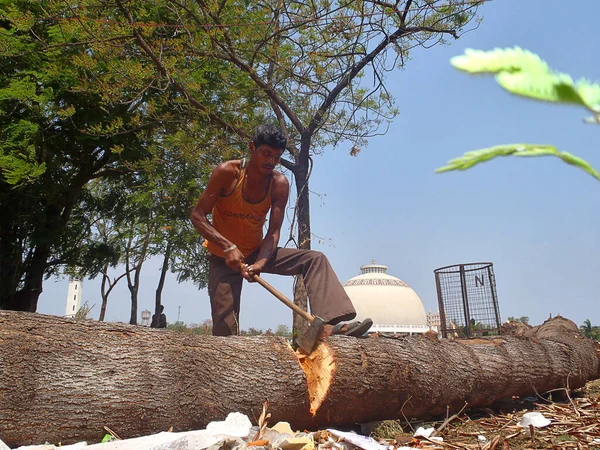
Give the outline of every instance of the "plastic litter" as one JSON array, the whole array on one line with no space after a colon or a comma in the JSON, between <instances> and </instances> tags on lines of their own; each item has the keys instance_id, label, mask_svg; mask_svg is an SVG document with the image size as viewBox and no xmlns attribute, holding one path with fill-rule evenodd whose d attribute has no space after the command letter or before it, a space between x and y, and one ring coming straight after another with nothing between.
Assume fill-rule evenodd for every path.
<instances>
[{"instance_id":1,"label":"plastic litter","mask_svg":"<svg viewBox=\"0 0 600 450\"><path fill-rule=\"evenodd\" d=\"M269 428L272 430L282 434L287 434L293 436L295 435L288 422L279 422L272 427Z\"/></svg>"},{"instance_id":2,"label":"plastic litter","mask_svg":"<svg viewBox=\"0 0 600 450\"><path fill-rule=\"evenodd\" d=\"M279 426L281 427L266 428L261 438L261 439L269 441L272 447L276 448L284 441L289 438L295 437L294 433L289 428L289 430L284 426ZM256 435L259 430L258 426L252 426L246 440L250 441ZM282 430L287 431L282 433L276 430Z\"/></svg>"},{"instance_id":3,"label":"plastic litter","mask_svg":"<svg viewBox=\"0 0 600 450\"><path fill-rule=\"evenodd\" d=\"M286 439L277 446L273 446L276 448L278 447L282 450L314 450L315 447L313 439L310 437L301 437L297 438L291 437Z\"/></svg>"},{"instance_id":4,"label":"plastic litter","mask_svg":"<svg viewBox=\"0 0 600 450\"><path fill-rule=\"evenodd\" d=\"M178 450L205 449L217 443L223 439L222 437L216 437L210 434L205 430L198 430L186 432L163 432L152 435L129 439L119 440L96 444L84 448L84 450ZM63 450L63 446L58 450Z\"/></svg>"},{"instance_id":5,"label":"plastic litter","mask_svg":"<svg viewBox=\"0 0 600 450\"><path fill-rule=\"evenodd\" d=\"M58 447L51 444L24 446L18 447L17 450L53 450L57 449L64 450L78 450L84 448L89 448L86 442L81 442L73 444ZM4 450L4 447L0 446L0 450ZM5 446L6 450L10 447Z\"/></svg>"},{"instance_id":6,"label":"plastic litter","mask_svg":"<svg viewBox=\"0 0 600 450\"><path fill-rule=\"evenodd\" d=\"M430 438L430 437L434 430L434 428L432 427L426 429L422 427L418 427L413 436L415 437L419 437Z\"/></svg>"},{"instance_id":7,"label":"plastic litter","mask_svg":"<svg viewBox=\"0 0 600 450\"><path fill-rule=\"evenodd\" d=\"M529 428L529 425L532 425L537 428L542 428L551 424L551 420L546 418L542 413L538 412L528 412L523 415L518 425L525 428Z\"/></svg>"},{"instance_id":8,"label":"plastic litter","mask_svg":"<svg viewBox=\"0 0 600 450\"><path fill-rule=\"evenodd\" d=\"M393 448L389 446L385 446L380 444L372 438L360 435L356 433L348 432L343 432L338 430L332 429L327 429L327 431L333 435L337 436L342 438L348 442L364 450L388 450Z\"/></svg>"},{"instance_id":9,"label":"plastic litter","mask_svg":"<svg viewBox=\"0 0 600 450\"><path fill-rule=\"evenodd\" d=\"M227 415L225 421L216 422L211 422L207 425L206 430L209 434L216 435L220 435L233 436L243 438L247 437L252 426L252 424L246 415L238 412L232 412Z\"/></svg>"}]
</instances>

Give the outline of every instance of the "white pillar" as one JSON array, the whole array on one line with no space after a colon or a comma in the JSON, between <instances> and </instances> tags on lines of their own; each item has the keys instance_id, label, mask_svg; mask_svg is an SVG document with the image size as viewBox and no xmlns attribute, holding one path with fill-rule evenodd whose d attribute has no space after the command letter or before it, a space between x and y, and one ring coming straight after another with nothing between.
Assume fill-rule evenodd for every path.
<instances>
[{"instance_id":1,"label":"white pillar","mask_svg":"<svg viewBox=\"0 0 600 450\"><path fill-rule=\"evenodd\" d=\"M66 305L65 316L69 317L73 317L80 308L81 304L82 296L83 280L77 279L70 276L69 282L67 298Z\"/></svg>"}]
</instances>

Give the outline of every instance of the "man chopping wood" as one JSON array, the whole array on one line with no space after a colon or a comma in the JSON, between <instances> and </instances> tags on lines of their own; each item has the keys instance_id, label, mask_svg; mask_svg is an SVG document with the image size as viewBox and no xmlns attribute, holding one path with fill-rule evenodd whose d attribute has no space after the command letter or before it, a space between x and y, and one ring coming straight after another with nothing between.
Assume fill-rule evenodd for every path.
<instances>
[{"instance_id":1,"label":"man chopping wood","mask_svg":"<svg viewBox=\"0 0 600 450\"><path fill-rule=\"evenodd\" d=\"M241 290L244 277L249 281L262 272L281 275L303 275L308 294L311 312L327 323L323 329L323 338L333 334L343 334L351 336L361 336L373 325L370 319L359 322L341 323L352 319L357 315L354 308L325 255L316 251L277 247L289 194L289 182L283 174L276 170L288 142L280 127L266 124L258 127L249 146L249 159L225 161L215 168L191 215L191 221L200 234L205 238L205 245L209 253L209 280L208 287L212 311L213 335L225 336L238 334ZM268 212L269 216L267 232L262 234ZM212 213L212 224L206 217Z\"/></svg>"}]
</instances>

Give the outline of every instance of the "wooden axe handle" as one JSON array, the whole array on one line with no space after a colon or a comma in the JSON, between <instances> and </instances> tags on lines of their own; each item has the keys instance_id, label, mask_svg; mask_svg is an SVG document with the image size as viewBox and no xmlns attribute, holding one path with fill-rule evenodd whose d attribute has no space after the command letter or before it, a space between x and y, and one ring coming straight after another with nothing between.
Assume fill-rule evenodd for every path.
<instances>
[{"instance_id":1,"label":"wooden axe handle","mask_svg":"<svg viewBox=\"0 0 600 450\"><path fill-rule=\"evenodd\" d=\"M253 279L266 289L272 294L276 297L288 307L308 321L312 323L314 321L314 317L310 314L295 304L291 301L284 295L263 279L259 275L253 275Z\"/></svg>"}]
</instances>

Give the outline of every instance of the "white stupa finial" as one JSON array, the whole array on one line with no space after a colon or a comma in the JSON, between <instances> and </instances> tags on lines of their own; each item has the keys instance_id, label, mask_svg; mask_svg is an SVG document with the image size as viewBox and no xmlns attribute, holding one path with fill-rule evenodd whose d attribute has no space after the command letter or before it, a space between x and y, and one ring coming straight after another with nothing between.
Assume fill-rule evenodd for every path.
<instances>
[{"instance_id":1,"label":"white stupa finial","mask_svg":"<svg viewBox=\"0 0 600 450\"><path fill-rule=\"evenodd\" d=\"M372 263L367 265L364 265L360 267L361 271L362 274L369 273L386 273L388 268L387 266L380 264L376 264L375 259L372 259Z\"/></svg>"}]
</instances>

